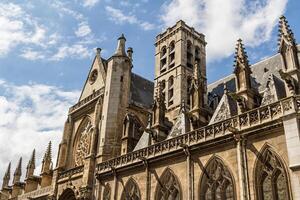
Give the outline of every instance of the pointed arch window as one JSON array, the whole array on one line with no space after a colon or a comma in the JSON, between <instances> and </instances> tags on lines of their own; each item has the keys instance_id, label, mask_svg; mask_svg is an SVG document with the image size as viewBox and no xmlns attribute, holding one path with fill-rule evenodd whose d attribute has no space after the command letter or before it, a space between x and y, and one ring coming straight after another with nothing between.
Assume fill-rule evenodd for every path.
<instances>
[{"instance_id":1,"label":"pointed arch window","mask_svg":"<svg viewBox=\"0 0 300 200\"><path fill-rule=\"evenodd\" d=\"M257 165L255 169L256 180L255 187L256 185L257 200L290 200L289 194L287 176L287 174L282 161L276 153L268 147L261 152Z\"/></svg>"},{"instance_id":2,"label":"pointed arch window","mask_svg":"<svg viewBox=\"0 0 300 200\"><path fill-rule=\"evenodd\" d=\"M170 200L168 199L177 200L181 200L181 191L179 182L177 178L173 172L169 169L166 169L166 170L162 175L160 179L160 183L157 184L155 199L158 200Z\"/></svg>"},{"instance_id":3,"label":"pointed arch window","mask_svg":"<svg viewBox=\"0 0 300 200\"><path fill-rule=\"evenodd\" d=\"M176 42L172 41L169 46L169 68L171 68L175 66L175 43Z\"/></svg>"},{"instance_id":4,"label":"pointed arch window","mask_svg":"<svg viewBox=\"0 0 300 200\"><path fill-rule=\"evenodd\" d=\"M174 101L174 77L172 76L170 76L168 80L168 106L169 106L173 105Z\"/></svg>"},{"instance_id":5,"label":"pointed arch window","mask_svg":"<svg viewBox=\"0 0 300 200\"><path fill-rule=\"evenodd\" d=\"M187 43L187 67L192 69L193 65L193 55L192 48L192 44L190 40L188 40Z\"/></svg>"},{"instance_id":6,"label":"pointed arch window","mask_svg":"<svg viewBox=\"0 0 300 200\"><path fill-rule=\"evenodd\" d=\"M130 178L127 182L125 186L121 196L121 200L141 200L141 196L140 193L141 195L139 188L137 184L134 180L135 179Z\"/></svg>"},{"instance_id":7,"label":"pointed arch window","mask_svg":"<svg viewBox=\"0 0 300 200\"><path fill-rule=\"evenodd\" d=\"M160 59L160 72L162 73L166 71L167 67L167 48L168 47L164 46L161 48Z\"/></svg>"},{"instance_id":8,"label":"pointed arch window","mask_svg":"<svg viewBox=\"0 0 300 200\"><path fill-rule=\"evenodd\" d=\"M197 45L195 48L195 61L197 61L200 65L200 49Z\"/></svg>"},{"instance_id":9,"label":"pointed arch window","mask_svg":"<svg viewBox=\"0 0 300 200\"><path fill-rule=\"evenodd\" d=\"M200 187L200 200L235 200L233 179L228 169L223 163L220 159L215 157L208 163L206 169L205 167L205 172L202 177Z\"/></svg>"}]
</instances>

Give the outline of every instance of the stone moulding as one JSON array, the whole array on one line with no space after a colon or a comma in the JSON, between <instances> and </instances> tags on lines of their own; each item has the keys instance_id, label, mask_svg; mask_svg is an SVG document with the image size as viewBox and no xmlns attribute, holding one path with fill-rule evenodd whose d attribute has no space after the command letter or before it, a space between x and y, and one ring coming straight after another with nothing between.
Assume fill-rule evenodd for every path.
<instances>
[{"instance_id":1,"label":"stone moulding","mask_svg":"<svg viewBox=\"0 0 300 200\"><path fill-rule=\"evenodd\" d=\"M35 198L43 196L50 195L52 192L52 188L53 190L52 186L47 186L49 187L46 187L30 192L24 194L18 197L18 200L26 200L30 198Z\"/></svg>"},{"instance_id":2,"label":"stone moulding","mask_svg":"<svg viewBox=\"0 0 300 200\"><path fill-rule=\"evenodd\" d=\"M229 129L232 128L242 132L264 125L273 121L278 120L287 115L297 113L300 108L300 95L285 98L273 103L257 108L251 110L222 121L209 125L176 137L160 142L139 150L105 161L97 165L97 175L105 174L113 169L115 169L142 162L140 158L144 158L149 159L157 156L164 155L182 148L181 145L186 145L191 146L203 143L209 141L213 141L222 137L232 135Z\"/></svg>"},{"instance_id":3,"label":"stone moulding","mask_svg":"<svg viewBox=\"0 0 300 200\"><path fill-rule=\"evenodd\" d=\"M84 168L83 166L79 166L62 172L60 173L59 174L58 179L62 179L67 177L71 177L72 175L77 174L83 172Z\"/></svg>"},{"instance_id":4,"label":"stone moulding","mask_svg":"<svg viewBox=\"0 0 300 200\"><path fill-rule=\"evenodd\" d=\"M72 113L82 107L86 105L97 98L98 97L104 93L104 87L94 92L90 95L85 98L77 103L73 106L69 108L69 113Z\"/></svg>"}]
</instances>

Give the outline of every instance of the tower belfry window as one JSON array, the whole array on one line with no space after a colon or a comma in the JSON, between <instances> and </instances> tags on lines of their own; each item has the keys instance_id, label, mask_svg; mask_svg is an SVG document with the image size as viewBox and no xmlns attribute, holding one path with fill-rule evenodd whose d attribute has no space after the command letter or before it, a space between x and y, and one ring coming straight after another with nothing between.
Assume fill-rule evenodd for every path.
<instances>
[{"instance_id":1,"label":"tower belfry window","mask_svg":"<svg viewBox=\"0 0 300 200\"><path fill-rule=\"evenodd\" d=\"M200 49L201 48L197 47L195 49L195 61L197 61L200 65Z\"/></svg>"},{"instance_id":2,"label":"tower belfry window","mask_svg":"<svg viewBox=\"0 0 300 200\"><path fill-rule=\"evenodd\" d=\"M171 68L175 66L175 43L176 42L172 41L169 46L169 68Z\"/></svg>"},{"instance_id":3,"label":"tower belfry window","mask_svg":"<svg viewBox=\"0 0 300 200\"><path fill-rule=\"evenodd\" d=\"M192 69L193 65L193 58L192 45L191 41L188 40L187 43L187 67Z\"/></svg>"},{"instance_id":4,"label":"tower belfry window","mask_svg":"<svg viewBox=\"0 0 300 200\"><path fill-rule=\"evenodd\" d=\"M164 47L162 47L161 51L160 66L160 72L162 73L166 71L167 67L167 49L165 45Z\"/></svg>"},{"instance_id":5,"label":"tower belfry window","mask_svg":"<svg viewBox=\"0 0 300 200\"><path fill-rule=\"evenodd\" d=\"M168 106L169 106L173 105L174 101L173 102L174 97L173 99L174 95L174 78L175 77L171 76L168 81Z\"/></svg>"}]
</instances>

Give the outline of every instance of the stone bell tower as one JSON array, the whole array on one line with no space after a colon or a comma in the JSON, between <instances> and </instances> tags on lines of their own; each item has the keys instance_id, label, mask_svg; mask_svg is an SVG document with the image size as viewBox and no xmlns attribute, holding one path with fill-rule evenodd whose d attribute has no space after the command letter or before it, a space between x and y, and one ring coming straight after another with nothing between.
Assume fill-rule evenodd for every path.
<instances>
[{"instance_id":1,"label":"stone bell tower","mask_svg":"<svg viewBox=\"0 0 300 200\"><path fill-rule=\"evenodd\" d=\"M199 65L199 72L202 76L204 81L203 90L206 91L207 84L206 83L206 53L205 48L206 44L205 39L203 34L197 32L194 28L187 26L184 22L180 20L174 26L169 28L164 32L160 34L156 37L155 49L155 92L160 82L166 107L165 115L172 123L178 115L181 103L183 101L187 102L187 107L190 108L190 100L188 92L188 88L190 87L193 74L193 68L196 61ZM203 94L203 102L206 102L206 98Z\"/></svg>"}]
</instances>

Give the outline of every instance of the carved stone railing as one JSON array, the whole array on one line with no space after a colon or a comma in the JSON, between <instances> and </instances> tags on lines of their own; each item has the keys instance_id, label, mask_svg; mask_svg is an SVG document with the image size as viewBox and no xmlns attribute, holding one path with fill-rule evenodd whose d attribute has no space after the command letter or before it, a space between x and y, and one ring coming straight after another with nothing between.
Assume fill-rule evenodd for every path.
<instances>
[{"instance_id":1,"label":"carved stone railing","mask_svg":"<svg viewBox=\"0 0 300 200\"><path fill-rule=\"evenodd\" d=\"M182 144L187 145L193 145L201 143L221 137L228 134L233 134L229 131L229 127L242 131L259 126L280 118L288 114L296 112L300 109L300 96L292 96L270 104L265 106L260 107L222 121L201 128L178 136L158 143L154 144L142 149L108 160L97 165L97 172L98 174L109 171L113 168L116 168L136 163L142 161L138 158L143 157L147 159L160 155L166 154L181 148Z\"/></svg>"},{"instance_id":2,"label":"carved stone railing","mask_svg":"<svg viewBox=\"0 0 300 200\"><path fill-rule=\"evenodd\" d=\"M84 171L82 170L84 169L83 166L79 166L62 172L60 173L59 174L58 179L62 179L68 177L70 177L75 174L78 174Z\"/></svg>"},{"instance_id":3,"label":"carved stone railing","mask_svg":"<svg viewBox=\"0 0 300 200\"><path fill-rule=\"evenodd\" d=\"M90 95L85 98L77 103L73 106L69 108L69 113L70 113L84 106L101 95L102 94L104 93L104 88L102 88L94 92Z\"/></svg>"},{"instance_id":4,"label":"carved stone railing","mask_svg":"<svg viewBox=\"0 0 300 200\"><path fill-rule=\"evenodd\" d=\"M49 186L47 187L42 188L32 191L33 192L29 192L19 196L18 199L19 200L25 200L32 199L38 197L45 196L49 194L51 194L53 188L51 187L53 186Z\"/></svg>"}]
</instances>

